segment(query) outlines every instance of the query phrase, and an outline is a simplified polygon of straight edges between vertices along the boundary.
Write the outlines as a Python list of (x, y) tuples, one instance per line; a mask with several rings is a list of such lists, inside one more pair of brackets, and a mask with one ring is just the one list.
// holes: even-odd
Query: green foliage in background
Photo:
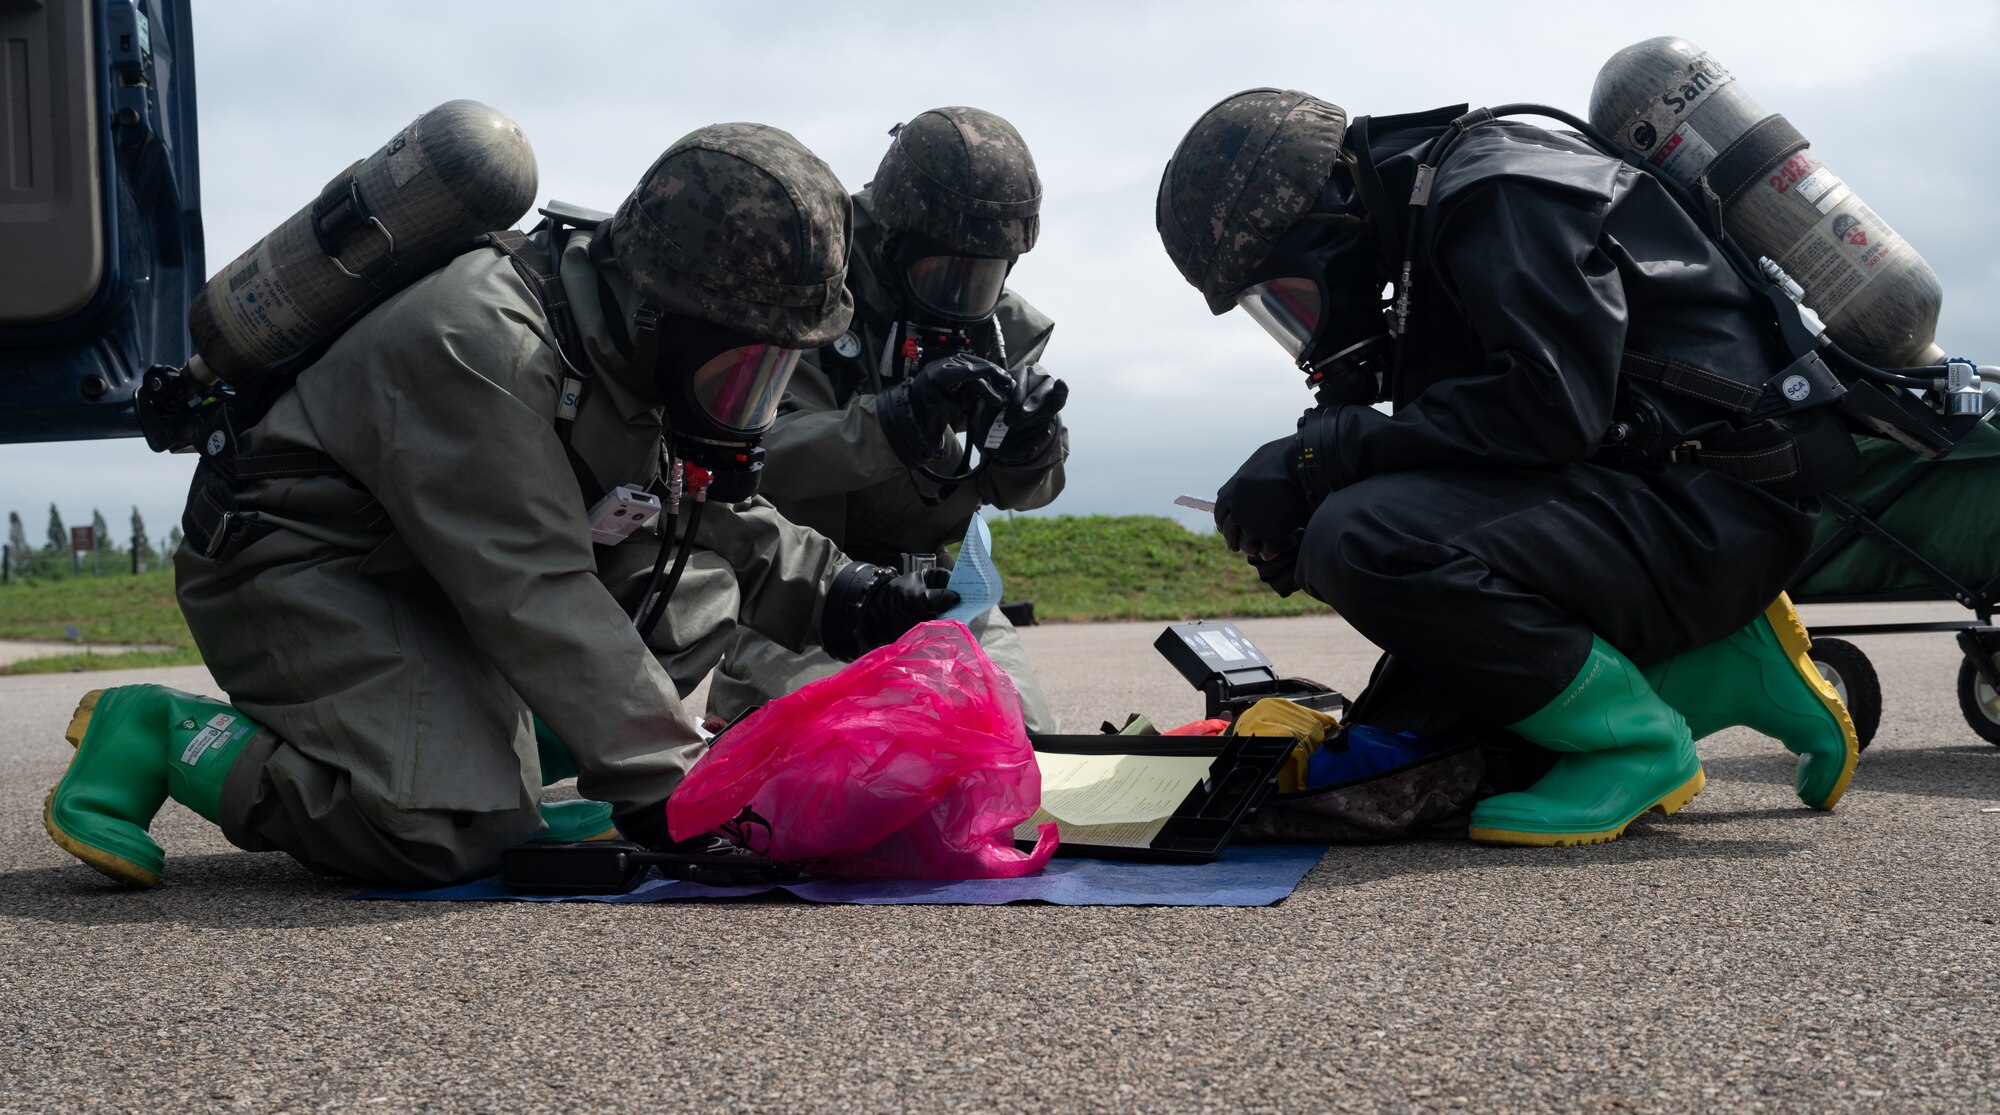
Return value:
[[(1218, 535), (1192, 533), (1171, 519), (1154, 516), (999, 517), (991, 520), (995, 555), (1008, 600), (1033, 600), (1039, 622), (1063, 622), (1275, 616), (1324, 612), (1326, 607), (1300, 594), (1282, 600), (1263, 586), (1239, 555), (1227, 553)], [(0, 673), (33, 673), (193, 664), (201, 661), (174, 599), (170, 568), (137, 575), (69, 576), (65, 561), (59, 572), (21, 577), (0, 588), (0, 639), (64, 641), (66, 624), (79, 631), (79, 654), (27, 660)], [(89, 644), (133, 644), (172, 648), (121, 655), (90, 654)]]
[(1240, 555), (1229, 553), (1217, 533), (1195, 534), (1165, 516), (1081, 516), (996, 518), (989, 521), (1005, 596), (1010, 600), (1033, 600), (1040, 623), (1103, 620), (1162, 620), (1325, 613), (1326, 606), (1301, 594), (1282, 599), (1263, 585)]
[[(143, 666), (196, 664), (200, 659), (174, 598), (171, 569), (133, 575), (21, 577), (0, 588), (0, 638), (57, 642), (67, 640), (66, 627), (73, 627), (80, 636), (79, 654), (29, 660), (1, 669), (0, 673), (62, 672), (78, 668), (133, 668)], [(145, 645), (172, 648), (166, 651), (113, 655), (87, 654), (89, 644)]]

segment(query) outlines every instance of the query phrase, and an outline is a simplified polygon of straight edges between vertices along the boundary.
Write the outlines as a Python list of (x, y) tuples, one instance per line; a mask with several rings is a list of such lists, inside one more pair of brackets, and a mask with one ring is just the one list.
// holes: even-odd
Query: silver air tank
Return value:
[(1945, 356), (1933, 342), (1942, 296), (1939, 280), (1923, 258), (1811, 152), (1809, 144), (1783, 117), (1766, 112), (1718, 62), (1685, 39), (1659, 36), (1618, 51), (1600, 70), (1591, 95), (1589, 121), (1634, 156), (1690, 188), (1701, 202), (1720, 207), (1726, 231), (1752, 258), (1768, 256), (1804, 288), (1804, 300), (1823, 320), (1830, 336), (1855, 356), (1882, 367), (1938, 364)]
[(500, 112), (472, 100), (453, 100), (424, 113), (373, 154), (341, 171), (317, 198), (222, 269), (198, 292), (188, 315), (195, 356), (187, 370), (199, 381), (221, 380), (240, 385), (274, 362), (299, 354), (332, 334), (374, 299), (440, 267), (481, 233), (510, 227), (532, 204), (538, 185), (533, 151), (518, 125)]

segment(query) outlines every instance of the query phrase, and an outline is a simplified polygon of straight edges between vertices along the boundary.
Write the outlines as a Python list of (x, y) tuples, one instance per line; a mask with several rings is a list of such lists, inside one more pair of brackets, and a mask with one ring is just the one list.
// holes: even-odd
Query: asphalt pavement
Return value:
[[(1576, 849), (1492, 849), (1454, 841), (1334, 848), (1291, 898), (1272, 908), (822, 907), (787, 900), (636, 906), (352, 902), (353, 884), (318, 879), (280, 855), (235, 852), (209, 825), (171, 804), (153, 829), (170, 856), (158, 890), (119, 891), (50, 845), (39, 822), (43, 796), (68, 759), (61, 729), (84, 688), (146, 680), (211, 690), (199, 668), (0, 679), (0, 1111), (127, 1110), (1247, 1111), (1990, 1110), (2000, 1106), (2000, 858), (2000, 750), (1969, 732), (1952, 697), (1957, 653), (1948, 635), (1860, 639), (1883, 676), (1885, 723), (1837, 812), (1813, 814), (1792, 797), (1789, 758), (1775, 743), (1737, 730), (1703, 743), (1709, 789), (1676, 818), (1644, 820), (1616, 844)], [(1162, 624), (1034, 627), (1021, 634), (1072, 730), (1141, 710), (1163, 725), (1198, 716), (1199, 699), (1150, 648)], [(1242, 622), (1283, 669), (1357, 691), (1373, 653), (1336, 618)]]

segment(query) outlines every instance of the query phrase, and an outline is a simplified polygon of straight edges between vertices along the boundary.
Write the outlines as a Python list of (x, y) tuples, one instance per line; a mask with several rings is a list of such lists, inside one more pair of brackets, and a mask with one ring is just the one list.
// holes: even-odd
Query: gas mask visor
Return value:
[(705, 359), (688, 374), (686, 389), (689, 397), (713, 433), (755, 437), (768, 428), (775, 417), (787, 385), (800, 358), (801, 350), (760, 343), (729, 347)]
[(1316, 280), (1283, 276), (1258, 283), (1237, 294), (1236, 303), (1284, 348), (1295, 361), (1303, 357), (1319, 329), (1325, 306), (1325, 299), (1320, 285)]
[(996, 308), (1012, 263), (1011, 259), (939, 254), (915, 255), (904, 269), (904, 281), (909, 297), (922, 308), (949, 321), (973, 321), (989, 317)]

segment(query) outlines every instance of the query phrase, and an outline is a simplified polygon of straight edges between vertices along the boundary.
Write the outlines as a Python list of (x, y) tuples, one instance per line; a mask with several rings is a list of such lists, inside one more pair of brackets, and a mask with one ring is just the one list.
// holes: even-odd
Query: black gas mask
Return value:
[(901, 235), (891, 238), (882, 249), (883, 262), (896, 281), (902, 312), (889, 340), (892, 348), (882, 369), (890, 381), (906, 379), (928, 364), (963, 352), (1005, 366), (1005, 345), (995, 314), (1014, 258), (966, 256), (951, 248), (921, 236)]
[(983, 321), (993, 315), (1004, 289), (1006, 278), (1015, 261), (1011, 258), (970, 256), (924, 237), (911, 235), (895, 237), (883, 252), (895, 276), (909, 316), (927, 324), (962, 325)]
[(737, 331), (694, 318), (662, 314), (644, 305), (633, 315), (633, 364), (643, 373), (650, 368), (654, 398), (664, 406), (670, 427), (669, 442), (672, 455), (707, 473), (706, 495), (709, 500), (736, 502), (750, 498), (759, 486), (764, 459), (761, 439), (772, 423), (802, 351), (756, 341)]
[(1283, 236), (1235, 299), (1245, 312), (1275, 338), (1296, 361), (1323, 406), (1341, 403), (1371, 404), (1387, 399), (1394, 348), (1388, 302), (1381, 294), (1387, 282), (1376, 237), (1344, 164), (1338, 164), (1314, 210)]
[[(917, 234), (898, 234), (884, 242), (880, 259), (897, 284), (901, 311), (887, 340), (888, 351), (872, 373), (882, 419), (903, 462), (936, 484), (948, 487), (968, 482), (984, 468), (987, 453), (999, 447), (981, 443), (1005, 412), (1013, 383), (1006, 373), (1006, 345), (996, 312), (1014, 258), (971, 256)], [(939, 394), (937, 378), (918, 382), (927, 370), (950, 379), (950, 369), (969, 370), (975, 365), (986, 367), (994, 381), (984, 388)], [(942, 470), (926, 454), (937, 444), (945, 427), (962, 425), (969, 435), (956, 467)], [(978, 465), (973, 464), (975, 449), (981, 454)]]

